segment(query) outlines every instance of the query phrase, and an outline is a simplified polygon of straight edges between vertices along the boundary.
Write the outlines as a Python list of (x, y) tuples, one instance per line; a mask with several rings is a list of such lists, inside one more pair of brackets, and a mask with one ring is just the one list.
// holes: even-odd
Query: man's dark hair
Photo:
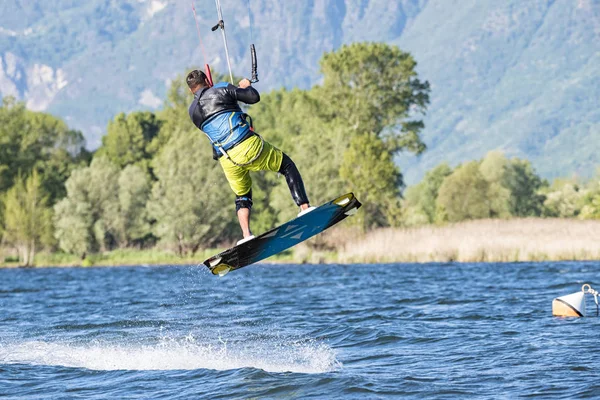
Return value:
[(206, 82), (205, 81), (207, 78), (204, 72), (197, 70), (193, 70), (188, 74), (186, 78), (186, 82), (189, 88), (192, 89), (199, 86), (201, 87), (205, 87), (206, 86)]

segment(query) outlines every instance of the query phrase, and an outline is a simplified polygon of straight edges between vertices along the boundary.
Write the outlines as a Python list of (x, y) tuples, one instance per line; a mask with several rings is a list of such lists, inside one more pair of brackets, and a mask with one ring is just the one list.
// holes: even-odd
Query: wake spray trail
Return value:
[(278, 340), (252, 339), (235, 342), (222, 340), (214, 343), (208, 343), (189, 335), (183, 338), (162, 338), (158, 343), (150, 344), (128, 343), (109, 343), (98, 341), (82, 344), (39, 341), (29, 341), (18, 343), (0, 345), (0, 359), (5, 364), (25, 364), (82, 368), (93, 370), (194, 370), (198, 369), (227, 370), (246, 368), (255, 368), (269, 372), (324, 373), (338, 369), (342, 366), (336, 359), (334, 351), (325, 344), (312, 341), (297, 341), (278, 338)]

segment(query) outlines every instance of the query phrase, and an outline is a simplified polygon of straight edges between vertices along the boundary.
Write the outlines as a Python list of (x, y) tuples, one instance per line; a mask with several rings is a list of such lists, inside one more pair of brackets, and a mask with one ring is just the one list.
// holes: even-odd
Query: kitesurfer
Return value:
[(252, 182), (249, 172), (264, 170), (278, 172), (284, 175), (293, 199), (300, 208), (299, 216), (304, 214), (315, 208), (310, 206), (301, 176), (295, 164), (287, 155), (254, 132), (251, 118), (243, 112), (238, 103), (254, 104), (260, 101), (260, 95), (248, 79), (242, 79), (237, 86), (223, 82), (211, 86), (205, 73), (195, 69), (187, 75), (186, 82), (190, 90), (194, 95), (194, 99), (189, 108), (189, 115), (196, 127), (203, 131), (212, 143), (214, 159), (219, 160), (231, 188), (236, 196), (235, 202), (237, 215), (243, 234), (243, 239), (237, 243), (240, 244), (253, 238), (250, 228), (249, 219), (252, 206)]

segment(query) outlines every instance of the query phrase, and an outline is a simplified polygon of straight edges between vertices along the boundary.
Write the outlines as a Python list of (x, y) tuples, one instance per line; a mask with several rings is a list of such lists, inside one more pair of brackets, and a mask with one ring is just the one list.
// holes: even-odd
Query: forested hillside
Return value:
[[(252, 39), (258, 48), (260, 91), (296, 87), (307, 89), (322, 80), (318, 62), (323, 53), (355, 41), (380, 41), (398, 45), (417, 59), (419, 76), (432, 84), (431, 98), (422, 138), (429, 149), (418, 159), (401, 153), (397, 158), (408, 182), (414, 182), (441, 160), (452, 164), (484, 156), (488, 150), (501, 149), (509, 156), (529, 158), (544, 178), (577, 174), (589, 177), (600, 162), (600, 87), (596, 65), (600, 65), (600, 3), (594, 1), (508, 0), (500, 2), (491, 0), (315, 0), (287, 2), (280, 0), (222, 0), (235, 74), (249, 75), (249, 44)], [(70, 126), (83, 131), (91, 148), (99, 146), (109, 120), (120, 112), (160, 109), (170, 81), (188, 67), (204, 64), (189, 1), (145, 0), (93, 0), (82, 2), (71, 0), (5, 0), (0, 5), (0, 94), (25, 100), (29, 109), (49, 112), (64, 118)], [(209, 30), (217, 19), (213, 0), (195, 0), (208, 61), (218, 70), (224, 70), (224, 55), (220, 35)]]

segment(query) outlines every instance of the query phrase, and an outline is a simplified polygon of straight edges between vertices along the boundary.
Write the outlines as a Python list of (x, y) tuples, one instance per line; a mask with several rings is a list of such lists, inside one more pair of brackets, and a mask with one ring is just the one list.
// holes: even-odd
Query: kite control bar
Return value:
[(255, 83), (259, 81), (258, 77), (257, 68), (257, 59), (256, 52), (254, 44), (251, 44), (250, 47), (252, 64), (251, 77), (251, 83)]

